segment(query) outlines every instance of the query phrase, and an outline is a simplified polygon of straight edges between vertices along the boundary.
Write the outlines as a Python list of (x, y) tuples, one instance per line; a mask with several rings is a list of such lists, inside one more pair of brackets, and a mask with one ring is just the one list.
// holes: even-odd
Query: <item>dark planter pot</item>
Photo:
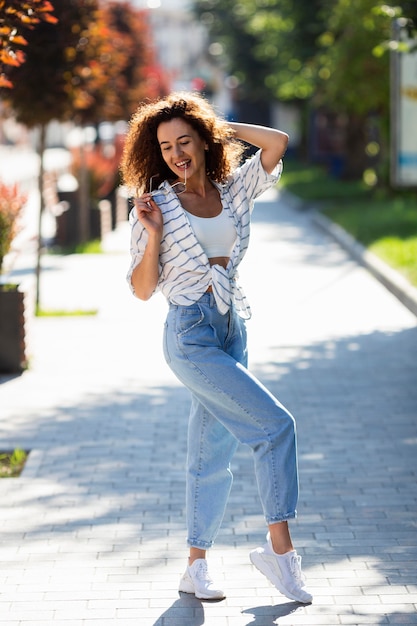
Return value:
[(20, 373), (27, 367), (26, 355), (25, 336), (24, 294), (17, 290), (17, 286), (13, 285), (0, 285), (0, 373)]
[[(71, 191), (66, 194), (59, 192), (60, 201), (68, 202), (66, 206), (60, 214), (56, 218), (56, 224), (57, 228), (56, 233), (55, 240), (58, 245), (66, 247), (76, 245), (80, 243), (79, 228), (79, 208), (71, 201), (63, 199), (73, 195)], [(100, 221), (100, 213), (97, 206), (91, 206), (89, 213), (89, 239), (99, 239), (101, 236)]]

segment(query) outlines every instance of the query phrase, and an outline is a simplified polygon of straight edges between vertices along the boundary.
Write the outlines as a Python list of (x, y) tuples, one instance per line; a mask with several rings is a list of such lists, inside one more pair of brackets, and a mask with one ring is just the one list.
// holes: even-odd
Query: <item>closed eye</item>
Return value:
[[(173, 147), (170, 145), (162, 145), (161, 148), (164, 152), (169, 150)], [(185, 141), (179, 142), (180, 147), (181, 146), (185, 146), (189, 144), (190, 142), (190, 140)]]

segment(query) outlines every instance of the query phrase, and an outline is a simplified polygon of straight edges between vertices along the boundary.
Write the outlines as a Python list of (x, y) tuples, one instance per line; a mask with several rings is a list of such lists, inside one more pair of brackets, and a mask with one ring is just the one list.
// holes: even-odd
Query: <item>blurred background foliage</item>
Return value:
[(386, 184), (388, 180), (388, 152), (390, 100), (389, 51), (397, 45), (392, 39), (393, 20), (404, 18), (411, 38), (415, 38), (417, 30), (417, 3), (413, 0), (399, 0), (392, 5), (384, 0), (239, 0), (195, 0), (195, 13), (208, 28), (215, 52), (230, 74), (235, 77), (239, 100), (249, 103), (251, 110), (264, 111), (264, 102), (272, 99), (298, 106), (303, 113), (303, 131), (304, 147), (307, 152), (308, 134), (312, 111), (323, 110), (329, 115), (338, 116), (345, 128), (344, 173), (345, 178), (360, 178), (370, 164), (366, 149), (372, 132), (378, 135), (379, 179)]
[[(301, 149), (307, 157), (312, 133), (323, 121), (317, 112), (333, 119), (332, 132), (336, 143), (343, 134), (343, 177), (360, 178), (372, 162), (378, 165), (377, 181), (386, 184), (388, 180), (390, 99), (389, 51), (399, 44), (392, 40), (393, 21), (402, 18), (415, 42), (417, 19), (417, 1), (399, 0), (394, 4), (380, 0), (211, 0), (195, 0), (186, 5), (207, 33), (206, 49), (192, 56), (196, 77), (191, 86), (215, 97), (220, 87), (200, 78), (199, 69), (207, 58), (211, 74), (214, 67), (222, 73), (232, 98), (233, 115), (251, 121), (271, 123), (272, 103), (287, 103), (300, 113)], [(51, 120), (71, 120), (80, 125), (128, 119), (140, 101), (166, 94), (172, 87), (172, 75), (160, 62), (155, 41), (164, 23), (167, 38), (172, 37), (168, 21), (152, 26), (149, 8), (139, 8), (132, 2), (109, 0), (0, 0), (0, 97), (19, 122), (31, 127), (48, 124)], [(181, 42), (184, 48), (193, 48), (191, 39)]]
[[(128, 119), (140, 100), (146, 97), (155, 97), (167, 92), (162, 69), (157, 66), (152, 45), (152, 39), (146, 13), (136, 9), (128, 2), (100, 2), (96, 0), (55, 0), (47, 5), (49, 19), (40, 19), (35, 23), (27, 23), (23, 11), (14, 14), (14, 21), (21, 19), (20, 26), (13, 25), (8, 40), (3, 33), (2, 46), (9, 58), (17, 57), (16, 62), (8, 63), (4, 55), (2, 65), (3, 85), (0, 94), (6, 105), (11, 107), (17, 120), (30, 127), (46, 123), (53, 119), (64, 121), (70, 119), (80, 123)], [(41, 16), (45, 15), (44, 9), (37, 8), (36, 0), (32, 0), (35, 6), (26, 10), (29, 15), (38, 10)], [(7, 28), (0, 20), (1, 33)], [(22, 5), (30, 4), (25, 2), (13, 2)], [(19, 40), (14, 34), (19, 31)]]
[[(401, 195), (402, 191), (392, 189), (390, 140), (395, 130), (390, 128), (390, 51), (406, 53), (417, 49), (417, 1), (411, 0), (115, 0), (0, 0), (0, 114), (37, 131), (39, 155), (45, 154), (47, 127), (52, 121), (97, 129), (104, 123), (126, 123), (140, 102), (164, 95), (174, 88), (201, 90), (228, 118), (276, 126), (288, 131), (291, 138), (287, 158), (323, 168), (327, 183), (321, 180), (320, 193), (327, 198), (329, 190), (344, 189), (330, 181), (359, 181), (371, 198), (385, 189), (388, 205), (392, 194)], [(71, 146), (72, 169), (79, 181), (79, 240), (84, 243), (89, 237), (87, 206), (111, 197), (118, 182), (118, 160), (122, 147), (119, 134), (110, 142), (90, 141), (85, 150), (82, 141), (75, 149)], [(393, 35), (393, 26), (399, 22), (409, 37), (399, 42)], [(406, 193), (406, 204), (416, 202), (414, 189)], [(41, 193), (44, 177), (42, 160), (38, 184)], [(293, 189), (301, 195), (308, 189), (302, 185)], [(377, 222), (373, 213), (367, 224)]]

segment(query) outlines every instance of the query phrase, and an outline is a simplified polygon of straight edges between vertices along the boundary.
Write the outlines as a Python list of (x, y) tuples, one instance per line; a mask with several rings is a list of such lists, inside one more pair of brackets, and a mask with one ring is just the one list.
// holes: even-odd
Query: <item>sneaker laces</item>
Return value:
[(295, 554), (290, 555), (289, 563), (291, 572), (298, 584), (302, 587), (305, 585), (305, 577), (302, 573), (301, 568), (301, 556)]
[(209, 575), (208, 571), (208, 567), (206, 561), (202, 560), (197, 564), (197, 566), (195, 569), (194, 574), (197, 579), (201, 581), (205, 581), (211, 583), (212, 583), (212, 580)]

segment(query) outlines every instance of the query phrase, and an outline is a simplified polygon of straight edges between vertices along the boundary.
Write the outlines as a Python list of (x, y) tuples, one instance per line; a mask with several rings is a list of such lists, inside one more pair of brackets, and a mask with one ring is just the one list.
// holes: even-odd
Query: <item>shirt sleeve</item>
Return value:
[[(129, 223), (131, 226), (130, 253), (131, 257), (131, 261), (126, 279), (133, 294), (136, 295), (132, 282), (132, 275), (135, 268), (142, 260), (146, 247), (148, 239), (148, 235), (146, 230), (138, 219), (134, 209), (132, 209), (129, 215)], [(161, 274), (161, 266), (159, 263), (159, 274)], [(159, 287), (157, 287), (154, 292), (158, 291)]]
[(126, 279), (133, 294), (135, 294), (134, 288), (131, 281), (133, 271), (140, 262), (143, 257), (147, 241), (147, 235), (146, 231), (139, 221), (133, 208), (129, 215), (129, 223), (131, 227), (130, 248), (131, 261)]
[(281, 159), (271, 173), (266, 172), (263, 167), (261, 160), (261, 155), (262, 151), (258, 150), (253, 157), (247, 159), (235, 172), (236, 181), (243, 185), (248, 198), (254, 200), (264, 192), (278, 182), (281, 176), (283, 164)]

